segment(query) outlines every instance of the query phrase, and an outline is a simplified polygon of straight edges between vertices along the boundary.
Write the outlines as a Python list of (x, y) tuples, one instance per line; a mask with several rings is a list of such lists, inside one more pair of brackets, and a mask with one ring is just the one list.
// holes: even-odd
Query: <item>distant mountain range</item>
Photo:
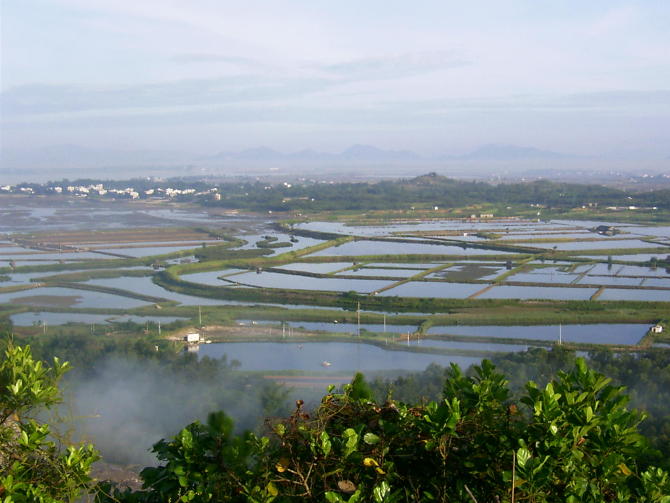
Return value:
[(356, 144), (338, 153), (321, 152), (309, 149), (285, 153), (264, 146), (238, 151), (224, 151), (212, 156), (201, 156), (175, 151), (141, 150), (125, 150), (109, 148), (90, 148), (73, 145), (60, 145), (31, 149), (3, 150), (0, 154), (1, 166), (0, 171), (9, 169), (83, 167), (171, 165), (233, 161), (258, 163), (287, 162), (374, 163), (385, 162), (410, 163), (451, 161), (455, 160), (470, 161), (499, 161), (577, 159), (579, 157), (531, 147), (491, 144), (482, 146), (462, 155), (423, 156), (408, 150), (387, 150), (368, 145)]
[(422, 156), (414, 152), (406, 150), (385, 150), (373, 146), (356, 144), (339, 153), (328, 153), (316, 151), (310, 149), (289, 153), (283, 153), (267, 147), (261, 147), (234, 152), (229, 151), (221, 152), (205, 159), (209, 160), (230, 161), (300, 161), (393, 162), (456, 160), (511, 160), (534, 159), (562, 159), (577, 158), (575, 156), (529, 147), (524, 147), (509, 145), (485, 145), (463, 155)]
[(328, 153), (307, 149), (289, 153), (282, 153), (267, 147), (261, 147), (235, 152), (221, 152), (205, 159), (209, 160), (234, 160), (257, 161), (379, 161), (417, 161), (422, 160), (421, 156), (411, 151), (384, 150), (373, 146), (365, 145), (354, 145), (339, 153)]

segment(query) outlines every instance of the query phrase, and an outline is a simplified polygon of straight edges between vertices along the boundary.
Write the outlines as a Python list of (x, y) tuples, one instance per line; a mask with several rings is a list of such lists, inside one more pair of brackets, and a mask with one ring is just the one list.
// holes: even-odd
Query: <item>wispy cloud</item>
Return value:
[(220, 54), (204, 53), (183, 53), (172, 56), (171, 60), (177, 63), (187, 64), (194, 63), (224, 63), (242, 66), (245, 67), (255, 67), (264, 66), (260, 61), (249, 58), (238, 57)]
[(70, 113), (95, 110), (108, 110), (132, 108), (151, 108), (210, 105), (279, 100), (295, 97), (322, 90), (330, 85), (330, 81), (323, 79), (297, 79), (283, 78), (273, 79), (249, 75), (210, 79), (184, 80), (173, 82), (128, 86), (102, 87), (67, 85), (33, 85), (16, 87), (0, 94), (0, 104), (4, 115), (11, 116), (56, 113)]
[(356, 80), (377, 80), (392, 79), (418, 75), (467, 66), (472, 62), (451, 52), (416, 52), (406, 54), (355, 59), (338, 63), (326, 65), (315, 65), (315, 67), (345, 79)]

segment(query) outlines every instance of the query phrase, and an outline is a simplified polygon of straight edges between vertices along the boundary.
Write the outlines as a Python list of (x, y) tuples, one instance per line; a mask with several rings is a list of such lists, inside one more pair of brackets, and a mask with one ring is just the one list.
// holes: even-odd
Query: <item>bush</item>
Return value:
[(56, 383), (68, 369), (68, 365), (55, 359), (51, 368), (47, 368), (39, 361), (34, 361), (29, 347), (19, 347), (9, 343), (0, 365), (0, 498), (4, 503), (21, 502), (49, 502), (71, 501), (77, 498), (82, 491), (88, 488), (91, 481), (89, 475), (91, 464), (99, 457), (91, 445), (74, 446), (70, 445), (63, 449), (53, 441), (49, 425), (35, 420), (32, 414), (59, 402), (60, 396)]
[(581, 358), (570, 372), (562, 372), (542, 389), (530, 381), (520, 402), (511, 401), (506, 379), (486, 359), (471, 377), (464, 376), (456, 365), (449, 369), (441, 401), (413, 406), (397, 402), (375, 403), (363, 389), (362, 375), (342, 393), (329, 392), (312, 414), (305, 411), (301, 400), (290, 418), (268, 422), (269, 435), (232, 435), (232, 422), (222, 413), (212, 414), (206, 425), (194, 422), (169, 441), (161, 441), (153, 447), (162, 465), (143, 470), (144, 490), (118, 492), (104, 501), (148, 502), (171, 501), (252, 501), (256, 502), (313, 501), (341, 502), (460, 501), (528, 501), (535, 502), (670, 501), (670, 481), (667, 473), (658, 468), (641, 466), (647, 443), (636, 431), (643, 416), (626, 408), (627, 397), (605, 377), (589, 369)]

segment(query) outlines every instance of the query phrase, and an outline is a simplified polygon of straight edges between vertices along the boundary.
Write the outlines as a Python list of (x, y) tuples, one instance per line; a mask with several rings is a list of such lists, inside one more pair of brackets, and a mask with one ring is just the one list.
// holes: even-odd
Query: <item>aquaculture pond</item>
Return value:
[(567, 273), (559, 271), (546, 271), (541, 268), (528, 272), (520, 272), (507, 277), (505, 281), (536, 283), (571, 283), (578, 279), (580, 275)]
[(624, 239), (612, 240), (602, 239), (597, 241), (550, 242), (534, 243), (530, 244), (530, 246), (538, 248), (550, 249), (554, 248), (561, 251), (590, 250), (599, 250), (610, 249), (614, 250), (632, 248), (657, 248), (661, 245), (636, 239)]
[(492, 280), (506, 271), (505, 266), (494, 266), (483, 264), (476, 264), (470, 263), (454, 265), (433, 273), (425, 277), (432, 278), (447, 279), (452, 281), (465, 280)]
[[(128, 247), (120, 247), (96, 248), (96, 251), (110, 254), (121, 255), (131, 257), (144, 257), (156, 255), (162, 255), (184, 250), (199, 248), (201, 248), (201, 245), (195, 244), (186, 244), (188, 245), (172, 246), (150, 246)], [(96, 254), (99, 259), (104, 256), (103, 254)]]
[(377, 268), (386, 268), (390, 269), (395, 268), (402, 269), (415, 270), (420, 270), (431, 269), (438, 266), (446, 264), (446, 262), (444, 263), (439, 262), (435, 263), (415, 263), (407, 262), (403, 263), (393, 262), (379, 262), (377, 263), (366, 263), (364, 267)]
[(421, 273), (421, 270), (411, 269), (412, 270), (404, 269), (385, 269), (369, 268), (360, 268), (356, 270), (348, 270), (338, 273), (338, 275), (361, 276), (369, 276), (384, 277), (402, 279), (411, 277)]
[(603, 344), (616, 344), (635, 345), (645, 335), (649, 327), (645, 324), (582, 324), (575, 325), (503, 326), (488, 325), (474, 326), (457, 325), (453, 326), (432, 326), (427, 331), (428, 335), (442, 334), (513, 339), (522, 339), (558, 342), (560, 336), (564, 342)]
[(580, 225), (553, 223), (549, 224), (519, 219), (492, 220), (478, 221), (458, 219), (450, 220), (437, 219), (428, 221), (424, 220), (408, 220), (401, 222), (395, 222), (385, 225), (357, 226), (339, 222), (311, 222), (296, 224), (297, 228), (323, 232), (370, 237), (385, 236), (415, 232), (448, 231), (458, 231), (470, 233), (481, 231), (502, 232), (517, 232), (543, 230), (570, 230), (584, 227)]
[(528, 345), (514, 344), (510, 344), (483, 342), (456, 341), (428, 338), (419, 340), (410, 341), (410, 345), (419, 345), (423, 347), (433, 347), (441, 349), (446, 349), (463, 350), (489, 352), (489, 351), (502, 352), (519, 352), (528, 350)]
[(216, 210), (191, 210), (156, 208), (152, 203), (112, 201), (114, 202), (98, 201), (92, 203), (85, 200), (72, 201), (67, 199), (46, 201), (36, 198), (23, 197), (19, 200), (0, 200), (0, 232), (34, 232), (60, 230), (74, 230), (107, 229), (149, 227), (183, 226), (183, 224), (217, 226), (228, 224), (233, 225), (245, 224), (249, 225), (265, 223), (264, 219), (239, 215), (230, 216), (217, 214)]
[[(284, 327), (301, 328), (310, 331), (321, 331), (351, 334), (357, 334), (358, 325), (354, 323), (337, 323), (298, 321), (284, 322)], [(360, 326), (361, 332), (365, 331), (382, 334), (385, 332), (391, 334), (400, 334), (413, 333), (417, 331), (418, 325), (407, 325), (377, 324), (366, 324), (362, 323)], [(239, 322), (247, 325), (251, 324), (270, 325), (281, 329), (282, 323), (275, 321), (263, 321), (239, 320)]]
[(504, 285), (500, 286), (495, 286), (479, 295), (477, 298), (484, 299), (537, 299), (560, 300), (589, 300), (596, 290), (589, 288), (553, 287), (515, 286)]
[(642, 280), (642, 285), (646, 287), (650, 286), (655, 287), (659, 287), (666, 288), (670, 289), (670, 278), (646, 278)]
[[(230, 342), (201, 345), (199, 351), (201, 357), (219, 358), (226, 354), (228, 361), (235, 360), (240, 361), (242, 370), (255, 371), (276, 371), (293, 370), (319, 372), (326, 370), (334, 372), (343, 372), (389, 370), (404, 370), (419, 371), (434, 363), (445, 366), (455, 363), (465, 369), (480, 362), (481, 358), (452, 355), (431, 354), (397, 350), (388, 350), (371, 344), (342, 342), (260, 342), (248, 343)], [(394, 343), (388, 346), (398, 349), (403, 347)]]
[(616, 300), (639, 301), (653, 301), (670, 302), (670, 290), (654, 290), (632, 289), (628, 289), (606, 288), (598, 298), (598, 300)]
[[(608, 256), (611, 256), (613, 261), (636, 262), (647, 262), (653, 259), (663, 259), (669, 252), (658, 252), (656, 253), (625, 254), (583, 255), (578, 255), (579, 257), (597, 260), (603, 262), (608, 260)], [(670, 248), (667, 249), (670, 251)]]
[(585, 230), (580, 232), (569, 232), (560, 230), (546, 233), (538, 232), (529, 232), (521, 234), (505, 234), (498, 238), (496, 238), (505, 241), (511, 240), (520, 242), (525, 241), (541, 239), (586, 239), (596, 237), (601, 237), (605, 238), (608, 236), (601, 236)]
[(619, 286), (639, 286), (645, 280), (642, 278), (635, 278), (611, 276), (605, 276), (587, 275), (578, 280), (577, 283), (584, 284), (601, 285), (608, 286), (606, 285)]
[(0, 293), (0, 304), (5, 303), (25, 304), (35, 306), (65, 307), (127, 309), (147, 305), (147, 301), (94, 291), (56, 287), (43, 287), (8, 293)]
[(154, 322), (167, 324), (179, 320), (186, 320), (186, 318), (163, 316), (143, 316), (129, 315), (119, 316), (104, 314), (49, 312), (43, 311), (41, 312), (27, 312), (15, 314), (10, 316), (12, 323), (17, 326), (29, 326), (46, 324), (50, 326), (55, 325), (63, 325), (69, 323), (100, 324), (119, 323), (129, 321), (136, 323)]
[(230, 283), (224, 281), (219, 277), (229, 277), (229, 276), (243, 273), (248, 271), (241, 269), (224, 269), (220, 270), (180, 275), (182, 280), (191, 282), (215, 286), (230, 286)]
[(276, 267), (286, 270), (308, 272), (320, 274), (327, 274), (344, 269), (353, 265), (351, 262), (326, 262), (324, 263), (296, 263), (284, 264)]
[(163, 299), (175, 301), (183, 305), (253, 305), (254, 303), (243, 302), (194, 296), (170, 291), (163, 288), (153, 283), (151, 277), (147, 276), (143, 277), (133, 277), (103, 278), (90, 280), (84, 283), (94, 285), (122, 289), (127, 291), (134, 292), (153, 297), (158, 297)]
[(379, 293), (380, 296), (416, 297), (439, 298), (465, 298), (470, 296), (485, 288), (485, 284), (456, 283), (446, 282), (423, 282), (411, 281), (397, 286)]
[(48, 252), (36, 251), (35, 250), (31, 253), (9, 255), (5, 254), (2, 258), (4, 260), (37, 260), (74, 261), (108, 259), (111, 257), (105, 255), (93, 252), (85, 252), (63, 251)]
[(358, 280), (334, 278), (318, 278), (271, 272), (262, 272), (260, 273), (252, 272), (234, 276), (230, 279), (241, 284), (269, 288), (292, 289), (309, 290), (336, 291), (355, 291), (363, 293), (369, 293), (380, 289), (390, 284), (390, 281), (382, 280)]
[(310, 254), (310, 256), (354, 256), (377, 255), (456, 255), (460, 256), (481, 255), (498, 255), (509, 253), (496, 250), (490, 250), (475, 248), (466, 248), (455, 245), (398, 242), (386, 241), (382, 242), (378, 241), (368, 241), (363, 240), (348, 242), (338, 246), (335, 246)]
[(618, 271), (617, 274), (624, 276), (654, 277), (665, 277), (670, 278), (670, 271), (663, 267), (647, 267), (626, 265), (621, 267)]
[(253, 234), (247, 234), (236, 236), (246, 241), (247, 243), (236, 249), (254, 249), (258, 248), (257, 243), (264, 241), (266, 236), (277, 238), (277, 240), (269, 244), (288, 243), (292, 246), (273, 248), (267, 248), (275, 254), (298, 250), (317, 245), (323, 243), (323, 240), (300, 236), (298, 237), (294, 237), (294, 241), (291, 241), (291, 237), (289, 234), (281, 233), (274, 231), (263, 232), (265, 233)]

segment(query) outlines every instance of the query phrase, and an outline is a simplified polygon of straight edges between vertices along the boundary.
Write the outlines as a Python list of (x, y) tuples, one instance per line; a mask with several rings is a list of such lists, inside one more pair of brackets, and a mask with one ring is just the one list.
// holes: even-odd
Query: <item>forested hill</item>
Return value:
[(538, 204), (561, 208), (569, 208), (588, 204), (629, 206), (635, 204), (639, 206), (656, 206), (660, 208), (670, 208), (670, 191), (662, 191), (634, 194), (603, 186), (560, 183), (545, 181), (494, 185), (482, 182), (459, 181), (431, 173), (427, 175), (405, 180), (382, 181), (377, 183), (285, 184), (269, 186), (260, 182), (251, 184), (237, 185), (233, 190), (222, 192), (221, 201), (209, 201), (208, 204), (254, 209), (267, 209), (276, 211), (301, 209), (326, 210), (403, 209), (413, 205), (427, 206), (456, 207), (485, 202), (507, 204)]
[(535, 204), (557, 209), (565, 209), (583, 206), (634, 206), (670, 210), (670, 189), (645, 192), (629, 192), (605, 186), (555, 182), (544, 180), (494, 185), (486, 182), (457, 180), (430, 173), (415, 178), (388, 180), (373, 182), (328, 182), (312, 180), (273, 182), (261, 180), (216, 183), (212, 180), (191, 178), (112, 180), (97, 180), (91, 179), (54, 181), (46, 184), (20, 184), (12, 188), (14, 193), (40, 195), (71, 194), (91, 200), (132, 198), (147, 199), (166, 199), (248, 211), (333, 210), (388, 210), (416, 208), (457, 207), (485, 203), (504, 205)]

